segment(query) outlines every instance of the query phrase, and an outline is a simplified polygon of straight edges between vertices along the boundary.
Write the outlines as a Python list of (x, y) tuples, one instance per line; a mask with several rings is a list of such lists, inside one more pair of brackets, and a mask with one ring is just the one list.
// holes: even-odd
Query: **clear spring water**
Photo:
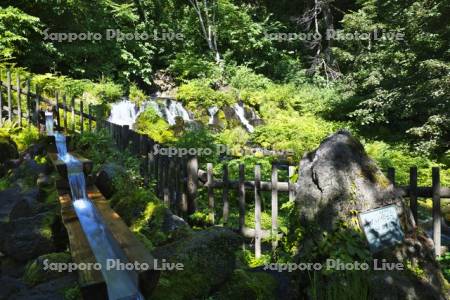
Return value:
[(108, 260), (120, 260), (121, 263), (128, 263), (127, 259), (117, 242), (108, 228), (104, 223), (102, 218), (98, 211), (92, 202), (88, 197), (86, 189), (86, 182), (82, 163), (76, 158), (67, 152), (66, 138), (63, 134), (55, 133), (55, 139), (59, 158), (66, 163), (68, 173), (68, 177), (74, 208), (83, 230), (97, 261), (102, 267), (101, 271), (107, 287), (108, 295), (109, 300), (143, 300), (144, 298), (140, 293), (137, 286), (138, 279), (136, 273), (132, 271), (114, 269), (108, 270), (107, 265)]
[(54, 124), (53, 113), (51, 112), (47, 112), (46, 110), (45, 114), (46, 126), (47, 135), (51, 136), (54, 135)]

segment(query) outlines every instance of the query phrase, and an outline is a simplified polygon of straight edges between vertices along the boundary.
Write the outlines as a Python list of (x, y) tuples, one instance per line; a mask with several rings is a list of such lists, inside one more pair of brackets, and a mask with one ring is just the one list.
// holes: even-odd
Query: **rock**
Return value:
[(176, 241), (170, 244), (157, 248), (152, 252), (155, 258), (160, 264), (164, 258), (169, 262), (183, 264), (183, 271), (163, 271), (159, 283), (154, 292), (151, 299), (202, 299), (208, 296), (213, 289), (224, 283), (227, 279), (231, 277), (235, 267), (235, 253), (241, 243), (241, 237), (232, 231), (228, 229), (217, 227), (213, 227), (202, 231), (192, 233), (190, 236)]
[(161, 230), (166, 233), (169, 233), (177, 231), (177, 230), (190, 229), (190, 227), (188, 223), (182, 218), (173, 214), (169, 209), (165, 209), (164, 217)]
[(38, 176), (37, 183), (36, 183), (39, 188), (43, 188), (51, 186), (53, 183), (50, 177), (47, 175), (43, 173), (40, 173)]
[(213, 297), (213, 299), (221, 300), (236, 299), (247, 299), (270, 300), (280, 299), (285, 300), (289, 300), (291, 299), (287, 293), (288, 285), (283, 285), (283, 290), (277, 291), (279, 284), (274, 276), (279, 276), (286, 275), (278, 272), (273, 276), (270, 274), (262, 271), (237, 269), (233, 273), (231, 279), (226, 282)]
[(21, 193), (19, 188), (10, 188), (0, 192), (0, 222), (5, 223), (23, 217), (28, 217), (31, 215), (30, 204), (23, 197)]
[(20, 157), (19, 156), (17, 145), (11, 139), (9, 136), (0, 136), (0, 164), (2, 164), (11, 159), (15, 159)]
[(53, 222), (56, 216), (53, 212), (46, 212), (30, 217), (17, 219), (5, 225), (3, 234), (4, 240), (1, 246), (0, 251), (13, 258), (19, 261), (26, 261), (44, 254), (55, 251), (55, 246), (52, 237), (52, 228)]
[(25, 183), (30, 186), (35, 186), (38, 177), (40, 173), (48, 174), (48, 166), (44, 164), (39, 164), (33, 159), (25, 159), (19, 167), (13, 170), (11, 177), (11, 181), (21, 181)]
[(40, 256), (28, 264), (25, 270), (25, 273), (23, 278), (26, 284), (30, 286), (34, 286), (38, 284), (46, 282), (56, 278), (63, 277), (69, 273), (66, 271), (60, 272), (57, 270), (46, 270), (44, 262), (48, 264), (55, 263), (69, 263), (72, 261), (70, 253), (64, 252), (60, 252), (58, 253), (53, 253), (47, 254)]
[[(298, 191), (296, 200), (299, 214), (301, 219), (307, 222), (317, 221), (321, 229), (332, 230), (339, 219), (348, 219), (351, 210), (365, 211), (389, 204), (397, 203), (399, 211), (402, 215), (403, 201), (395, 191), (393, 186), (376, 165), (365, 153), (363, 146), (346, 131), (340, 131), (323, 141), (318, 149), (308, 154), (301, 160), (298, 184)], [(412, 227), (408, 215), (406, 221), (408, 221), (408, 230)]]
[[(430, 295), (428, 299), (440, 299), (444, 284), (442, 280), (442, 274), (434, 257), (432, 241), (421, 231), (416, 230), (410, 209), (391, 183), (373, 161), (367, 155), (361, 143), (354, 138), (346, 131), (340, 131), (325, 139), (316, 150), (305, 155), (301, 161), (296, 200), (297, 212), (297, 218), (303, 230), (299, 256), (304, 259), (310, 259), (315, 251), (341, 251), (351, 258), (354, 253), (368, 253), (368, 258), (386, 259), (389, 263), (400, 263), (407, 266), (414, 262), (414, 267), (420, 270), (421, 276), (413, 275), (408, 270), (396, 272), (396, 276), (390, 276), (387, 271), (365, 272), (368, 280), (378, 283), (369, 286), (379, 299), (423, 299), (421, 295)], [(405, 237), (403, 242), (399, 245), (387, 248), (380, 252), (371, 254), (358, 233), (360, 229), (357, 214), (366, 211), (385, 206), (391, 204), (395, 205)], [(336, 237), (332, 239), (334, 249), (325, 250), (319, 246), (321, 241), (331, 236)], [(353, 241), (351, 253), (342, 243), (348, 243), (337, 238), (336, 231), (349, 240)], [(392, 298), (391, 293), (395, 290), (400, 292), (402, 296)], [(327, 253), (322, 253), (321, 257), (327, 257)], [(407, 281), (408, 288), (402, 288)], [(293, 227), (292, 232), (297, 229)]]
[[(56, 300), (65, 300), (65, 293), (67, 290), (76, 286), (76, 282), (77, 278), (76, 273), (71, 273), (67, 275), (38, 285), (30, 289), (23, 289), (19, 292), (10, 296), (8, 300), (45, 300), (49, 299)], [(79, 299), (78, 297), (73, 299)]]
[(123, 168), (113, 163), (109, 163), (104, 165), (97, 174), (95, 182), (96, 185), (102, 194), (108, 199), (112, 197), (116, 191), (114, 185), (113, 180), (116, 176), (123, 175), (125, 172)]
[(26, 287), (24, 283), (17, 279), (5, 276), (1, 277), (0, 278), (0, 287), (1, 285), (0, 292), (0, 299), (10, 299), (11, 296), (16, 293), (20, 292), (20, 291), (25, 289)]

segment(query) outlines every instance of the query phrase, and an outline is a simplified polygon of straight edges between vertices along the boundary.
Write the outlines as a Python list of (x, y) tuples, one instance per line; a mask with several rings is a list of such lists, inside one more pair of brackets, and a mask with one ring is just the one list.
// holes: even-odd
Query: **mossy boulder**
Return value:
[(23, 279), (26, 284), (30, 286), (34, 286), (41, 283), (49, 281), (56, 278), (65, 276), (67, 273), (67, 271), (60, 272), (56, 270), (51, 270), (47, 267), (55, 263), (70, 263), (72, 260), (70, 254), (65, 252), (61, 252), (57, 253), (52, 253), (43, 255), (28, 263), (26, 267)]
[(19, 156), (17, 145), (15, 143), (9, 136), (3, 136), (5, 135), (1, 136), (0, 137), (0, 164), (2, 164), (11, 159), (17, 159)]
[(12, 221), (2, 226), (2, 234), (4, 237), (3, 242), (0, 246), (0, 251), (9, 256), (19, 261), (26, 261), (44, 254), (55, 251), (56, 249), (53, 233), (55, 223), (57, 219), (57, 215), (53, 210), (28, 217), (20, 218)]
[(192, 233), (190, 236), (161, 247), (156, 248), (152, 253), (159, 263), (164, 259), (170, 263), (179, 263), (183, 264), (183, 271), (162, 271), (161, 278), (151, 299), (177, 300), (186, 299), (201, 299), (206, 297), (214, 290), (226, 282), (232, 275), (235, 268), (235, 253), (241, 242), (240, 236), (228, 229), (217, 227), (213, 227), (206, 230)]
[[(339, 131), (323, 141), (317, 149), (305, 155), (301, 161), (296, 200), (296, 218), (298, 226), (290, 229), (294, 233), (301, 227), (302, 239), (299, 243), (299, 256), (304, 261), (323, 262), (328, 258), (339, 258), (348, 262), (367, 262), (370, 266), (374, 266), (374, 259), (384, 260), (389, 263), (403, 265), (404, 269), (396, 272), (396, 276), (391, 276), (388, 271), (365, 272), (368, 281), (377, 283), (369, 286), (369, 290), (380, 299), (424, 299), (419, 296), (427, 293), (430, 299), (442, 299), (445, 287), (442, 274), (435, 259), (432, 240), (421, 230), (416, 227), (409, 207), (401, 194), (387, 178), (365, 151), (363, 145), (347, 131)], [(403, 233), (401, 242), (370, 252), (358, 218), (359, 213), (383, 207), (388, 205), (394, 205), (399, 220), (399, 224)], [(308, 276), (302, 272), (298, 272), (303, 274), (298, 281), (300, 285), (308, 281)], [(401, 288), (405, 282), (409, 282), (408, 289)], [(420, 268), (420, 276), (413, 269)], [(397, 295), (391, 294), (392, 290), (398, 291)]]
[(183, 237), (187, 236), (192, 232), (188, 224), (181, 218), (175, 215), (158, 201), (154, 201), (148, 203), (140, 218), (138, 219), (132, 224), (131, 229), (146, 246), (151, 250), (156, 246), (160, 246)]
[(276, 299), (276, 293), (277, 281), (270, 275), (263, 272), (252, 272), (241, 269), (236, 269), (233, 273), (231, 279), (220, 288), (219, 292), (215, 294), (213, 298), (217, 300), (240, 299), (247, 299), (270, 300)]

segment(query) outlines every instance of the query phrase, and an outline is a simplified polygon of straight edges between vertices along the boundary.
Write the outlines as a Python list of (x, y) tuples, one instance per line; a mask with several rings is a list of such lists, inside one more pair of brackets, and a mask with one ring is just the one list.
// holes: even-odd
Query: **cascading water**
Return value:
[(254, 127), (250, 124), (249, 120), (245, 117), (245, 111), (243, 105), (243, 104), (236, 103), (233, 107), (234, 110), (236, 114), (241, 122), (250, 133), (254, 131)]
[(108, 120), (110, 122), (122, 126), (127, 125), (131, 128), (135, 123), (141, 111), (139, 109), (136, 104), (128, 100), (124, 100), (119, 102), (112, 105), (111, 110), (110, 116)]
[(108, 298), (111, 300), (115, 299), (144, 300), (137, 287), (137, 276), (135, 272), (114, 268), (108, 270), (108, 261), (113, 260), (126, 264), (128, 260), (110, 231), (105, 225), (101, 216), (96, 208), (88, 197), (86, 189), (86, 182), (82, 163), (76, 158), (67, 152), (66, 138), (63, 134), (55, 133), (55, 140), (59, 158), (64, 161), (67, 167), (68, 178), (74, 207), (76, 214), (97, 262), (101, 265), (101, 271), (107, 287), (108, 293)]
[(48, 111), (45, 112), (46, 127), (47, 135), (51, 136), (54, 135), (54, 124), (53, 113)]
[(180, 102), (173, 101), (171, 100), (167, 100), (167, 103), (165, 109), (165, 113), (167, 122), (171, 125), (175, 125), (176, 123), (176, 117), (180, 117), (185, 121), (191, 121), (189, 114), (185, 108), (184, 108)]
[(138, 117), (147, 107), (151, 106), (159, 116), (163, 118), (171, 125), (175, 125), (176, 121), (176, 117), (181, 117), (184, 121), (188, 122), (192, 120), (188, 112), (179, 101), (167, 100), (163, 103), (160, 103), (152, 99), (144, 102), (139, 109), (136, 104), (128, 100), (125, 100), (112, 104), (110, 116), (108, 120), (110, 122), (121, 126), (128, 125), (131, 129), (136, 122)]
[(214, 125), (215, 121), (215, 117), (219, 110), (219, 108), (215, 106), (208, 108), (208, 113), (210, 117), (209, 120), (208, 124), (210, 125)]

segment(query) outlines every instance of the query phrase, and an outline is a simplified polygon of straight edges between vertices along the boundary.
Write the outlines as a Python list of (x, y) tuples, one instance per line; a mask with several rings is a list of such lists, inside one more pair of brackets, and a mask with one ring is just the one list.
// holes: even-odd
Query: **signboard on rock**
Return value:
[(390, 205), (384, 207), (362, 213), (359, 216), (361, 226), (365, 233), (371, 252), (377, 252), (385, 248), (389, 247), (402, 242), (404, 238), (404, 236), (397, 213), (395, 205)]

